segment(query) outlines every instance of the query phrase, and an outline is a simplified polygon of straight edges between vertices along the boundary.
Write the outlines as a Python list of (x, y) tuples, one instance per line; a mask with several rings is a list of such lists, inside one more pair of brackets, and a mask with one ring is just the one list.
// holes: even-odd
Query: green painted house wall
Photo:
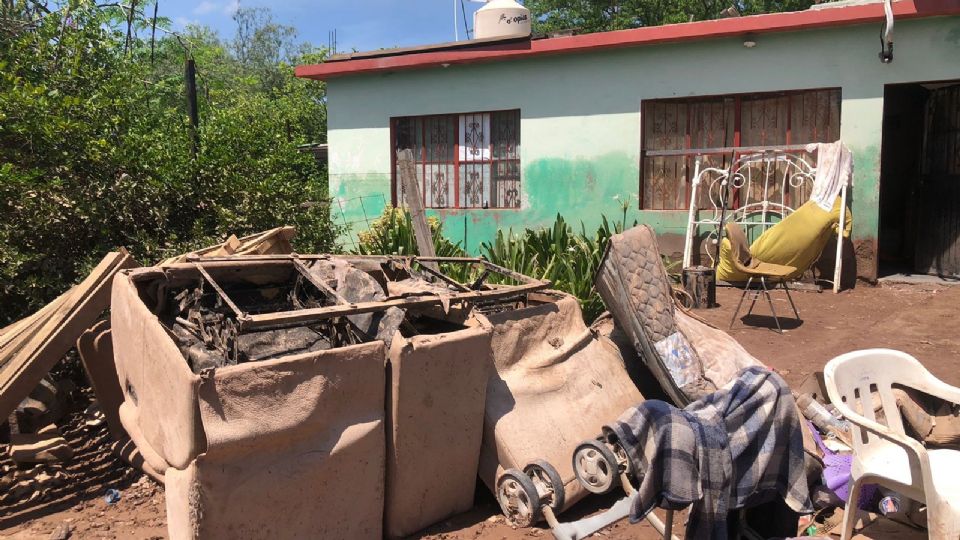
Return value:
[(390, 117), (520, 108), (521, 128), (522, 207), (518, 209), (429, 211), (445, 220), (445, 233), (455, 241), (462, 241), (466, 222), (466, 249), (476, 252), (480, 242), (491, 238), (498, 231), (550, 224), (558, 212), (572, 223), (582, 222), (589, 231), (599, 225), (602, 215), (618, 219), (622, 214), (620, 201), (630, 200), (627, 220), (651, 224), (660, 235), (667, 253), (681, 250), (687, 211), (638, 211), (637, 196), (640, 187), (641, 101), (647, 99), (833, 87), (841, 88), (841, 137), (854, 154), (855, 175), (852, 199), (854, 234), (862, 275), (875, 277), (884, 84), (960, 79), (960, 16), (898, 21), (895, 27), (895, 60), (889, 65), (878, 61), (880, 26), (875, 24), (756, 36), (757, 47), (745, 49), (742, 38), (729, 38), (402, 72), (352, 76), (328, 80), (328, 123), (330, 189), (356, 233), (390, 201)]

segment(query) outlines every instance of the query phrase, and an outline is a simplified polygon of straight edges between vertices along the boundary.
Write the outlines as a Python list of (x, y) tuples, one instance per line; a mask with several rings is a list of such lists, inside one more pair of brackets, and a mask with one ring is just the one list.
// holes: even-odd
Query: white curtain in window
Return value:
[(490, 160), (490, 113), (479, 113), (476, 114), (459, 115), (459, 158), (460, 162), (485, 161)]
[(491, 203), (490, 196), (490, 163), (461, 163), (459, 172), (460, 182), (460, 187), (459, 191), (460, 195), (459, 206), (463, 208), (482, 208), (489, 207)]

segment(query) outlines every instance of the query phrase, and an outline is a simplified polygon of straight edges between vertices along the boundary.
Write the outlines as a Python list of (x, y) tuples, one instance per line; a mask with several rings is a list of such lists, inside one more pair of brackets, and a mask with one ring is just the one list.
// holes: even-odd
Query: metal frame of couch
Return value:
[[(549, 288), (551, 281), (532, 278), (512, 271), (480, 258), (462, 257), (428, 257), (309, 255), (248, 255), (221, 257), (188, 256), (187, 262), (162, 267), (166, 273), (199, 274), (217, 293), (236, 316), (240, 331), (262, 330), (288, 328), (335, 317), (383, 311), (392, 307), (408, 308), (447, 304), (474, 303), (506, 299)], [(293, 265), (297, 272), (326, 295), (336, 301), (336, 305), (314, 308), (262, 314), (249, 314), (242, 311), (223, 289), (209, 271), (218, 267), (232, 268), (238, 265)], [(342, 298), (325, 284), (312, 278), (305, 263), (311, 261), (331, 258), (353, 261), (391, 264), (406, 270), (412, 275), (428, 274), (455, 289), (447, 295), (426, 294), (373, 302), (351, 303)], [(423, 263), (443, 263), (477, 265), (483, 268), (483, 272), (471, 284), (463, 284)], [(492, 273), (517, 281), (518, 285), (488, 285), (484, 282)]]

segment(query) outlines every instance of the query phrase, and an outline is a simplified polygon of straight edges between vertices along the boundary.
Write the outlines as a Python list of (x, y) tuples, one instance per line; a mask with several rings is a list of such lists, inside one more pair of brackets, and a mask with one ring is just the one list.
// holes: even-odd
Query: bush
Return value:
[(481, 254), (491, 262), (537, 278), (551, 280), (554, 288), (571, 294), (579, 299), (585, 321), (592, 322), (605, 308), (602, 300), (594, 289), (593, 283), (609, 237), (624, 230), (622, 221), (611, 226), (606, 217), (602, 217), (602, 224), (593, 235), (588, 235), (582, 223), (580, 233), (575, 233), (571, 226), (558, 214), (553, 226), (526, 230), (521, 234), (514, 234), (512, 229), (505, 234), (499, 230), (493, 241), (481, 243)]
[[(411, 216), (405, 209), (395, 208), (388, 205), (382, 214), (371, 223), (369, 229), (358, 233), (358, 245), (355, 253), (365, 255), (400, 255), (407, 256), (419, 254)], [(428, 217), (427, 221), (431, 231), (436, 255), (440, 257), (454, 257), (465, 256), (465, 252), (461, 249), (460, 244), (454, 244), (444, 236), (442, 223), (436, 217)]]
[[(0, 324), (32, 312), (76, 282), (109, 250), (125, 245), (142, 265), (222, 239), (232, 233), (242, 235), (281, 225), (297, 226), (296, 248), (304, 252), (332, 251), (339, 232), (329, 219), (326, 176), (309, 153), (297, 152), (297, 144), (323, 141), (323, 85), (294, 78), (289, 63), (276, 61), (269, 70), (282, 77), (258, 77), (255, 67), (238, 62), (214, 34), (195, 28), (187, 38), (169, 37), (157, 42), (152, 53), (150, 43), (136, 39), (126, 47), (124, 12), (115, 8), (102, 8), (87, 0), (74, 0), (49, 13), (29, 11), (22, 2), (0, 12), (0, 303)], [(197, 153), (193, 154), (191, 131), (185, 107), (183, 65), (185, 56), (196, 57), (200, 75), (200, 122)], [(282, 81), (266, 87), (263, 80)]]

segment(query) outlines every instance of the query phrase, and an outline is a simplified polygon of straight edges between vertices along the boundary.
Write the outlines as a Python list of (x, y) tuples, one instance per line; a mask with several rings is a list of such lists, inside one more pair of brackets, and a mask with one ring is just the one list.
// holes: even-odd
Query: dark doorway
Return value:
[(880, 276), (901, 273), (935, 274), (945, 277), (960, 277), (960, 82), (890, 85), (885, 88), (880, 190)]

